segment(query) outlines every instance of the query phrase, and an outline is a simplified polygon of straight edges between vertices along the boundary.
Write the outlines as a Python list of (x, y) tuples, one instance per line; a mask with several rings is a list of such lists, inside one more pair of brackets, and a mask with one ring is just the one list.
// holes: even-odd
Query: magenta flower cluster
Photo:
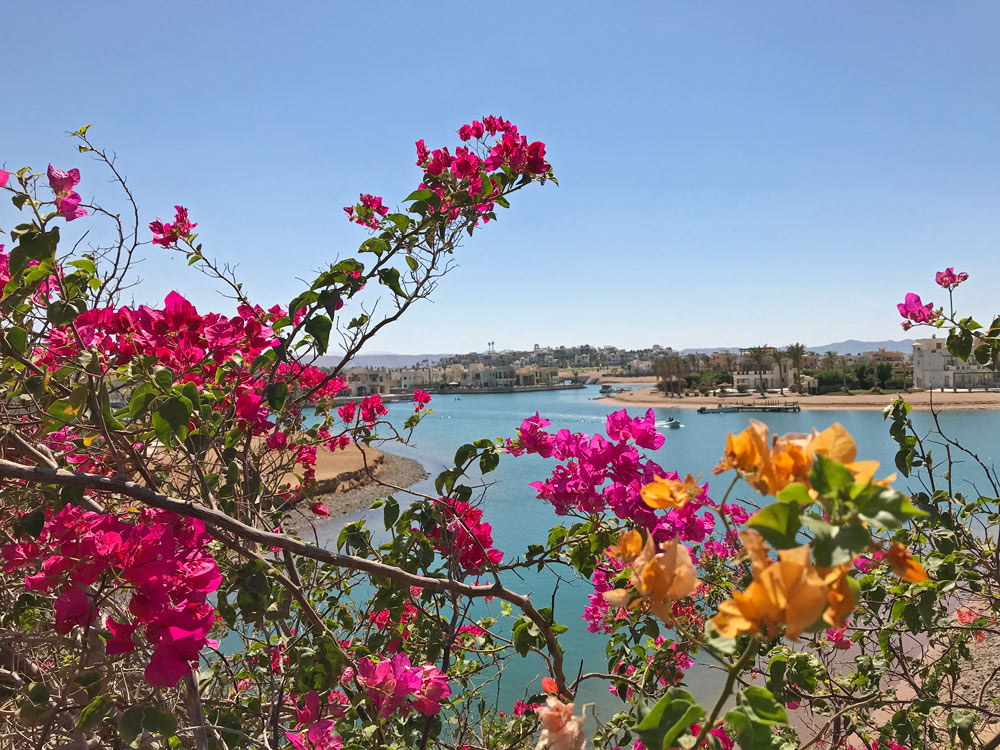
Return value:
[(358, 662), (357, 681), (366, 691), (378, 716), (383, 719), (398, 712), (405, 714), (412, 710), (428, 716), (438, 713), (441, 708), (441, 702), (452, 693), (446, 675), (440, 670), (429, 664), (413, 667), (405, 653), (399, 652), (390, 657), (375, 661), (366, 657)]
[(643, 417), (631, 418), (624, 409), (606, 417), (606, 438), (598, 434), (572, 433), (564, 428), (553, 435), (543, 430), (551, 423), (537, 414), (521, 423), (518, 440), (507, 441), (506, 450), (515, 455), (526, 453), (561, 461), (548, 480), (532, 483), (539, 497), (551, 503), (559, 516), (570, 513), (595, 514), (610, 508), (618, 517), (643, 527), (659, 540), (679, 539), (700, 542), (714, 529), (715, 519), (711, 514), (696, 515), (703, 507), (713, 505), (707, 494), (707, 483), (701, 486), (699, 496), (679, 509), (673, 509), (661, 516), (642, 501), (639, 491), (656, 477), (677, 479), (679, 474), (666, 470), (656, 462), (640, 453), (640, 449), (654, 451), (664, 446), (665, 436), (655, 430), (655, 415), (651, 408)]
[(47, 511), (45, 522), (37, 541), (19, 541), (0, 548), (4, 573), (25, 569), (25, 590), (54, 595), (55, 630), (66, 635), (75, 627), (87, 628), (101, 625), (93, 621), (104, 598), (127, 598), (127, 617), (122, 621), (109, 617), (104, 624), (106, 654), (110, 656), (134, 651), (137, 647), (134, 636), (141, 629), (153, 652), (144, 673), (149, 684), (170, 687), (190, 671), (201, 649), (211, 642), (208, 636), (214, 621), (214, 607), (207, 603), (207, 596), (218, 588), (222, 578), (214, 559), (206, 548), (209, 538), (203, 522), (148, 508), (131, 518), (98, 513), (67, 504), (60, 512)]
[(435, 525), (427, 534), (435, 549), (444, 556), (456, 562), (462, 572), (466, 574), (479, 572), (502, 561), (503, 553), (493, 547), (492, 528), (490, 524), (482, 521), (483, 512), (470, 503), (448, 498), (440, 497), (436, 504), (444, 523)]
[(193, 230), (198, 224), (190, 221), (187, 208), (180, 206), (175, 206), (175, 217), (173, 223), (165, 223), (159, 218), (147, 225), (154, 236), (153, 243), (165, 247), (176, 246), (180, 240), (189, 241), (193, 235)]

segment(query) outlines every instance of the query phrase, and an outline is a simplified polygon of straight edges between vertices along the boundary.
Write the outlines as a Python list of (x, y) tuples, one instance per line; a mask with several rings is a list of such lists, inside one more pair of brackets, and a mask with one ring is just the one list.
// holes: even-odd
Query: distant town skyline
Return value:
[[(933, 283), (934, 272), (951, 265), (972, 275), (959, 294), (961, 309), (982, 318), (994, 313), (990, 294), (999, 286), (1000, 186), (994, 165), (999, 161), (1000, 5), (980, 0), (957, 5), (918, 0), (821, 5), (775, 0), (749, 4), (635, 3), (628, 6), (511, 2), (504, 6), (386, 2), (374, 29), (370, 8), (304, 0), (293, 11), (271, 4), (247, 1), (236, 14), (228, 4), (178, 0), (167, 13), (157, 4), (107, 0), (100, 13), (71, 3), (46, 17), (46, 37), (73, 41), (39, 50), (37, 34), (13, 34), (5, 41), (9, 59), (30, 61), (4, 84), (19, 114), (0, 123), (0, 165), (82, 169), (81, 193), (117, 207), (104, 173), (63, 135), (89, 121), (94, 141), (114, 150), (139, 202), (142, 221), (171, 216), (175, 203), (188, 206), (207, 255), (237, 266), (247, 294), (264, 306), (289, 303), (311, 271), (353, 252), (367, 234), (341, 212), (365, 191), (397, 206), (419, 179), (413, 141), (454, 145), (459, 125), (493, 112), (514, 121), (529, 138), (544, 140), (560, 184), (526, 190), (456, 254), (457, 266), (432, 296), (370, 342), (379, 351), (470, 351), (497, 339), (497, 346), (523, 346), (541, 334), (553, 341), (612, 341), (629, 348), (660, 339), (665, 328), (675, 349), (730, 342), (787, 342), (900, 336), (895, 304), (910, 290), (938, 304), (947, 301)], [(202, 310), (232, 311), (210, 279), (186, 270), (184, 259), (147, 246), (135, 301), (157, 305), (175, 287)], [(37, 4), (19, 3), (2, 9), (6, 29), (37, 27)], [(504, 49), (501, 69), (491, 66), (482, 34), (442, 28), (442, 19), (460, 19), (462, 28), (486, 30)], [(451, 61), (444, 92), (425, 84), (443, 54)], [(92, 225), (76, 221), (65, 233), (68, 246)], [(77, 71), (86, 85), (66, 85), (68, 71)]]

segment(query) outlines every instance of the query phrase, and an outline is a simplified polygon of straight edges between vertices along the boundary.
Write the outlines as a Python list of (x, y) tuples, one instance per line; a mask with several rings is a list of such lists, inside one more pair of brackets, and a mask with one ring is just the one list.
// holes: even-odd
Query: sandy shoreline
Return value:
[[(721, 398), (713, 396), (700, 396), (677, 398), (668, 397), (648, 386), (599, 400), (611, 404), (627, 406), (671, 408), (713, 408), (720, 404), (751, 403), (761, 400), (758, 394), (746, 394)], [(881, 410), (897, 398), (897, 394), (868, 394), (850, 395), (839, 393), (820, 395), (801, 395), (788, 393), (784, 396), (768, 393), (767, 400), (797, 401), (803, 410)], [(1000, 393), (986, 392), (920, 392), (902, 394), (914, 409), (921, 410), (961, 410), (994, 409), (1000, 408)]]
[[(339, 487), (335, 491), (320, 492), (286, 513), (282, 525), (285, 530), (307, 528), (337, 517), (368, 509), (375, 500), (389, 496), (396, 491), (384, 485), (408, 488), (429, 476), (421, 463), (413, 459), (371, 449), (364, 449), (374, 478), (369, 477), (359, 456), (337, 460), (328, 459), (325, 466), (321, 458), (317, 463), (317, 478), (322, 486), (337, 483)], [(321, 502), (329, 512), (329, 517), (315, 515), (308, 508), (315, 502)]]

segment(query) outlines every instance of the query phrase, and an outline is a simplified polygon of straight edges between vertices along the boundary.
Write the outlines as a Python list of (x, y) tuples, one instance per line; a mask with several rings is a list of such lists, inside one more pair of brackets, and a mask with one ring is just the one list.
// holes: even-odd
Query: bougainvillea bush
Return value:
[[(292, 301), (251, 301), (234, 275), (198, 242), (198, 217), (179, 204), (168, 219), (143, 215), (114, 162), (81, 130), (74, 133), (85, 168), (0, 171), (14, 224), (0, 250), (2, 390), (0, 558), (0, 745), (44, 748), (554, 748), (902, 747), (980, 743), (994, 734), (995, 709), (986, 690), (975, 701), (948, 691), (977, 640), (992, 630), (997, 578), (994, 499), (954, 495), (924, 435), (915, 433), (904, 401), (887, 410), (902, 475), (924, 473), (928, 491), (908, 496), (872, 462), (859, 459), (853, 439), (839, 424), (809, 434), (776, 436), (758, 421), (720, 441), (721, 458), (711, 484), (649, 457), (664, 443), (651, 415), (610, 414), (601, 435), (554, 430), (543, 415), (530, 416), (505, 439), (485, 439), (462, 446), (430, 496), (387, 486), (379, 502), (384, 530), (350, 523), (328, 549), (287, 525), (290, 510), (323, 517), (315, 475), (318, 452), (406, 439), (430, 410), (430, 396), (417, 390), (404, 424), (392, 424), (380, 395), (350, 401), (341, 372), (368, 340), (433, 291), (462, 241), (485, 229), (524, 187), (555, 181), (544, 147), (498, 116), (461, 126), (458, 146), (432, 149), (416, 142), (416, 189), (396, 207), (367, 192), (343, 212), (364, 233), (356, 254), (334, 258)], [(540, 504), (549, 504), (562, 520), (523, 551), (496, 549), (482, 477), (525, 454), (550, 461), (551, 473), (532, 484)], [(177, 289), (155, 304), (131, 305), (135, 264), (147, 253), (178, 253), (233, 299), (228, 314), (199, 310)], [(899, 309), (910, 325), (952, 323), (957, 354), (995, 363), (998, 325), (987, 331), (909, 298)], [(526, 573), (545, 568), (592, 591), (584, 611), (555, 611), (553, 592), (522, 593)], [(607, 658), (606, 671), (582, 673), (559, 640), (573, 622)], [(525, 658), (540, 671), (513, 706), (497, 703), (506, 664)], [(85, 182), (109, 171), (128, 210), (115, 211), (84, 200)], [(587, 680), (606, 684), (617, 709), (587, 717), (573, 699)], [(703, 706), (685, 686), (691, 669), (715, 669), (718, 699)], [(315, 362), (338, 346), (341, 364), (321, 370)], [(965, 279), (948, 269), (948, 292)]]

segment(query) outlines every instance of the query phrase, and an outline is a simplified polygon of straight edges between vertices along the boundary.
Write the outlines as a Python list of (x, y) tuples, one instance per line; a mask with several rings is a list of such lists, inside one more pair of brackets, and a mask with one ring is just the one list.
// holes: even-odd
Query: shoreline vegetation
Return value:
[[(842, 393), (834, 393), (819, 395), (805, 395), (786, 392), (785, 396), (775, 393), (768, 393), (766, 399), (796, 401), (803, 410), (882, 410), (901, 394), (917, 410), (971, 410), (1000, 408), (1000, 393), (980, 391), (971, 392), (931, 391), (917, 391), (903, 394), (894, 393), (849, 395)], [(756, 393), (741, 394), (737, 397), (700, 396), (670, 397), (656, 390), (654, 386), (644, 386), (627, 392), (600, 399), (610, 404), (636, 407), (683, 408), (715, 407), (721, 404), (734, 404), (739, 401), (752, 403), (761, 397)]]
[[(332, 452), (324, 448), (318, 449), (316, 468), (317, 491), (284, 514), (283, 528), (298, 529), (325, 522), (330, 519), (368, 509), (374, 500), (393, 494), (387, 485), (408, 489), (429, 476), (421, 463), (413, 459), (367, 447), (363, 448), (353, 445), (342, 451)], [(309, 510), (315, 502), (322, 503), (328, 510), (329, 516), (316, 515)]]

